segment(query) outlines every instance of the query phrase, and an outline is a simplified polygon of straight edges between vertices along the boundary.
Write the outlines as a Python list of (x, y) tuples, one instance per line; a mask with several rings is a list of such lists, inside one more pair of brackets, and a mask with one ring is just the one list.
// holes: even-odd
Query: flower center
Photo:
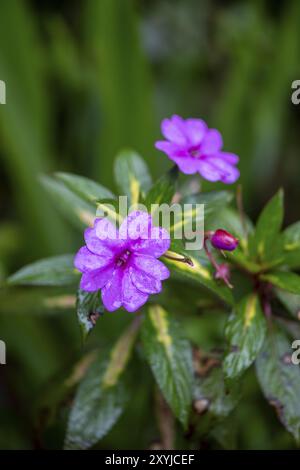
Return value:
[(193, 146), (189, 148), (189, 152), (191, 156), (195, 158), (199, 158), (201, 155), (200, 148), (199, 144), (198, 146)]
[(120, 267), (127, 263), (129, 257), (130, 257), (131, 252), (128, 250), (127, 250), (120, 255), (122, 256), (119, 256), (116, 263), (118, 267)]

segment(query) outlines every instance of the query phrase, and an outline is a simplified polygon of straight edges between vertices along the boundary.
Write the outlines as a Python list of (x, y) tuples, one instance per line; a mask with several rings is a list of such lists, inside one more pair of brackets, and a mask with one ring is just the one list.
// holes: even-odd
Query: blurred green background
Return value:
[[(55, 254), (74, 252), (82, 242), (82, 236), (65, 222), (38, 181), (39, 175), (53, 171), (69, 171), (90, 177), (113, 189), (112, 165), (115, 154), (123, 147), (133, 147), (142, 154), (155, 177), (170, 166), (166, 157), (154, 149), (154, 141), (160, 137), (160, 119), (175, 113), (184, 116), (201, 117), (223, 133), (225, 149), (241, 155), (240, 167), (246, 211), (255, 219), (263, 205), (280, 185), (285, 188), (286, 224), (299, 219), (300, 181), (299, 151), (300, 145), (300, 106), (291, 104), (291, 82), (300, 78), (300, 0), (283, 1), (133, 0), (22, 1), (12, 0), (0, 2), (0, 79), (6, 81), (7, 105), (0, 105), (0, 277), (3, 282), (7, 275), (29, 262)], [(28, 289), (8, 290), (4, 286), (0, 291), (0, 338), (7, 343), (7, 366), (0, 366), (0, 448), (60, 447), (62, 440), (64, 415), (53, 421), (42, 444), (38, 427), (43, 425), (42, 413), (36, 418), (36, 403), (56, 380), (81, 353), (79, 332), (71, 298), (64, 298), (70, 309), (53, 308), (52, 315), (42, 316), (45, 297), (58, 295), (55, 291), (40, 291), (38, 297)], [(274, 412), (266, 406), (250, 371), (246, 377), (245, 395), (238, 409), (230, 419), (230, 426), (237, 429), (236, 438), (238, 448), (292, 448), (293, 441), (277, 422)], [(155, 423), (146, 413), (151, 395), (137, 389), (135, 399), (117, 427), (99, 445), (103, 448), (146, 448), (156, 437)], [(111, 343), (128, 320), (128, 314), (105, 317), (94, 337), (94, 342)], [(198, 328), (192, 322), (193, 340), (204, 346), (221, 338), (223, 329), (204, 318)], [(137, 430), (129, 436), (123, 431), (129, 428)], [(206, 183), (206, 190), (219, 186)]]

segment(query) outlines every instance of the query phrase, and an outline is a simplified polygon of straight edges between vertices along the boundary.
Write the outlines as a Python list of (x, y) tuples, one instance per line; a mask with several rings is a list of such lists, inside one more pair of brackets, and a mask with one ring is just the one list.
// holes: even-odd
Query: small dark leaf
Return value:
[(142, 326), (142, 337), (145, 353), (155, 378), (165, 398), (176, 417), (180, 420), (184, 427), (187, 425), (188, 418), (192, 401), (193, 379), (193, 369), (191, 348), (188, 341), (182, 336), (182, 329), (172, 317), (160, 306), (150, 306)]
[(266, 321), (260, 305), (259, 298), (253, 294), (246, 297), (238, 304), (236, 313), (232, 313), (227, 322), (225, 329), (225, 333), (228, 343), (228, 351), (224, 359), (223, 368), (226, 377), (231, 378), (237, 377), (253, 363), (263, 344), (266, 332)]
[(266, 398), (275, 409), (278, 417), (287, 430), (294, 435), (295, 439), (300, 442), (300, 403), (299, 399), (300, 393), (300, 366), (292, 363), (292, 355), (294, 351), (291, 346), (291, 343), (281, 331), (274, 329), (266, 339), (263, 349), (256, 362), (256, 369), (259, 382)]
[[(224, 375), (221, 367), (218, 365), (213, 367), (203, 376), (197, 376), (194, 394), (194, 410), (200, 414), (205, 411), (214, 417), (223, 418), (225, 417), (234, 409), (238, 402), (240, 396), (239, 389), (237, 382), (230, 384), (225, 383), (224, 379)], [(205, 409), (201, 410), (200, 408), (201, 404), (205, 405)]]
[(90, 332), (94, 327), (99, 316), (104, 313), (104, 308), (102, 304), (100, 293), (99, 291), (95, 292), (87, 292), (79, 289), (77, 293), (77, 304), (76, 304), (78, 320), (82, 334), (83, 340), (85, 340)]

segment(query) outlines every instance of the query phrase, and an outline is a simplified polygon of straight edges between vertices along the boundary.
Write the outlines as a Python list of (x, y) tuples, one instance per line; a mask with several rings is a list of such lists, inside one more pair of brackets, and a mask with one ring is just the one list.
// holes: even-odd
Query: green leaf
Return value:
[(278, 417), (287, 430), (291, 433), (299, 443), (300, 437), (300, 403), (299, 399), (300, 393), (300, 370), (299, 365), (293, 365), (291, 358), (293, 351), (290, 342), (282, 332), (274, 329), (266, 339), (263, 349), (256, 362), (256, 369), (258, 378), (263, 392), (266, 398), (275, 409)]
[[(221, 300), (230, 305), (234, 305), (234, 300), (230, 289), (226, 286), (217, 282), (214, 278), (213, 270), (205, 264), (203, 260), (193, 252), (189, 251), (188, 256), (193, 265), (183, 262), (169, 259), (164, 257), (163, 261), (179, 279), (185, 279), (202, 285), (220, 298)], [(173, 257), (181, 259), (182, 257), (182, 249), (178, 252), (168, 251), (167, 254)]]
[(234, 195), (229, 191), (224, 190), (222, 191), (214, 191), (198, 193), (184, 197), (181, 202), (181, 204), (205, 204), (204, 212), (206, 218), (217, 212), (232, 201)]
[(281, 289), (275, 289), (275, 293), (278, 298), (284, 306), (290, 313), (293, 317), (298, 319), (299, 321), (300, 319), (300, 295), (293, 294), (289, 292), (287, 292)]
[(269, 282), (275, 286), (294, 294), (300, 294), (300, 276), (296, 273), (285, 271), (275, 271), (268, 274), (264, 274), (259, 277), (263, 280)]
[(8, 283), (12, 285), (29, 285), (52, 286), (72, 285), (78, 282), (79, 278), (79, 272), (74, 267), (74, 255), (61, 255), (37, 261), (24, 267), (8, 278)]
[(159, 205), (164, 203), (166, 204), (170, 204), (172, 199), (175, 192), (175, 187), (178, 176), (178, 168), (179, 167), (175, 166), (163, 176), (157, 180), (148, 192), (145, 198), (145, 205), (150, 212), (152, 204), (157, 204)]
[(182, 329), (177, 323), (162, 307), (153, 305), (149, 307), (142, 326), (142, 339), (146, 357), (149, 363), (155, 378), (165, 398), (175, 415), (185, 427), (187, 424), (192, 399), (193, 377), (193, 369), (191, 348), (188, 341), (182, 336)]
[(18, 313), (21, 315), (30, 316), (38, 315), (45, 316), (49, 316), (67, 314), (74, 311), (76, 303), (76, 295), (74, 295), (74, 284), (68, 288), (64, 286), (60, 287), (55, 286), (51, 287), (47, 286), (43, 287), (41, 286), (37, 289), (27, 289), (27, 287), (13, 286), (8, 284), (7, 287), (2, 287), (0, 291), (0, 314), (9, 316)]
[(283, 263), (288, 266), (292, 268), (300, 268), (300, 220), (285, 229), (283, 233), (283, 244), (284, 256)]
[(82, 229), (92, 225), (96, 215), (96, 205), (88, 202), (69, 189), (65, 184), (51, 177), (43, 175), (41, 178), (41, 182), (52, 198), (57, 205), (58, 208), (65, 217), (78, 228)]
[(86, 449), (97, 443), (114, 425), (122, 413), (128, 399), (128, 392), (124, 375), (129, 360), (131, 356), (133, 346), (137, 335), (139, 323), (139, 319), (137, 316), (135, 320), (120, 338), (109, 354), (104, 354), (102, 350), (98, 357), (88, 371), (85, 377), (79, 386), (69, 417), (65, 442), (65, 449)]
[(31, 316), (38, 315), (45, 316), (49, 316), (67, 314), (74, 311), (76, 303), (76, 297), (74, 294), (74, 286), (67, 287), (51, 287), (47, 286), (36, 289), (30, 289), (18, 286), (14, 287), (9, 285), (5, 288), (1, 288), (0, 293), (0, 314), (10, 316), (19, 313), (20, 315)]
[(112, 222), (116, 224), (116, 225), (121, 223), (123, 219), (121, 214), (120, 213), (120, 209), (118, 201), (114, 199), (103, 199), (99, 201), (97, 201), (97, 207), (96, 216), (99, 217), (106, 217)]
[(266, 332), (266, 321), (261, 308), (259, 299), (254, 293), (244, 298), (236, 307), (237, 312), (230, 315), (225, 328), (225, 335), (228, 342), (228, 351), (224, 359), (223, 368), (226, 377), (230, 378), (234, 378), (238, 376), (250, 366), (256, 358), (263, 344)]
[(98, 317), (104, 313), (104, 308), (102, 304), (100, 293), (99, 291), (95, 292), (89, 292), (78, 289), (77, 296), (77, 302), (76, 306), (77, 310), (77, 316), (81, 331), (83, 340), (85, 340), (90, 332), (94, 327)]
[(128, 206), (139, 203), (140, 195), (148, 191), (152, 183), (150, 174), (146, 165), (142, 158), (135, 152), (130, 150), (123, 150), (117, 157), (115, 161), (115, 175), (116, 181), (122, 194), (127, 195), (129, 199)]
[(239, 400), (240, 396), (238, 384), (236, 381), (230, 385), (225, 382), (222, 367), (218, 366), (214, 366), (204, 375), (198, 375), (196, 381), (194, 393), (194, 409), (200, 414), (207, 412), (213, 417), (224, 418), (235, 408)]
[[(186, 235), (189, 239), (195, 231), (203, 230), (203, 226), (201, 226), (206, 220), (208, 216), (212, 216), (214, 214), (231, 200), (231, 193), (227, 191), (213, 191), (210, 193), (200, 193), (183, 198), (178, 206), (181, 211), (177, 210), (177, 205), (174, 205), (174, 222), (171, 221), (170, 232), (172, 238), (182, 238)], [(186, 234), (184, 233), (188, 230), (190, 233)]]
[(281, 251), (282, 243), (281, 238), (279, 235), (283, 219), (283, 191), (279, 190), (277, 194), (270, 200), (263, 210), (258, 219), (255, 230), (250, 240), (250, 252), (252, 256), (261, 262), (267, 262), (282, 257)]
[(96, 182), (85, 177), (79, 176), (74, 174), (61, 172), (58, 172), (54, 175), (66, 185), (71, 191), (79, 196), (89, 202), (94, 202), (100, 199), (115, 198), (112, 192), (100, 184)]

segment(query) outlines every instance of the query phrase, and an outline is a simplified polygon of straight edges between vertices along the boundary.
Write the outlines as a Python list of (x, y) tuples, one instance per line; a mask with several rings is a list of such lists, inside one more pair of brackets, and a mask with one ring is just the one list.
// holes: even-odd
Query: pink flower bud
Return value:
[(222, 229), (218, 229), (210, 236), (210, 240), (213, 247), (218, 249), (220, 250), (231, 251), (235, 250), (238, 245), (239, 241), (233, 235), (226, 231)]

